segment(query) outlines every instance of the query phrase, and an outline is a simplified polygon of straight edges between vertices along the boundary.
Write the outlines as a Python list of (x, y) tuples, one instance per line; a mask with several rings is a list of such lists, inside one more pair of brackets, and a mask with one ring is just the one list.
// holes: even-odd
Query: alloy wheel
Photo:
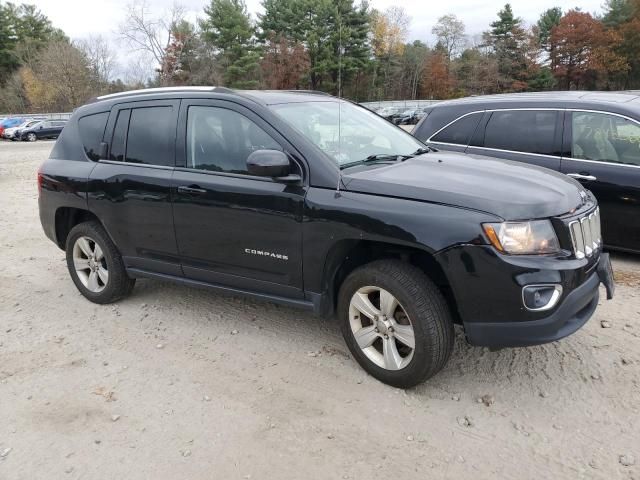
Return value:
[(97, 242), (88, 236), (81, 236), (76, 241), (73, 247), (73, 262), (75, 270), (82, 284), (92, 293), (99, 293), (107, 286), (109, 278), (108, 270), (103, 250)]
[(387, 290), (374, 286), (365, 286), (356, 291), (351, 299), (349, 307), (349, 319), (351, 330), (358, 345), (367, 358), (379, 367), (388, 370), (400, 370), (404, 368), (411, 362), (415, 349), (415, 334), (410, 318), (398, 300)]

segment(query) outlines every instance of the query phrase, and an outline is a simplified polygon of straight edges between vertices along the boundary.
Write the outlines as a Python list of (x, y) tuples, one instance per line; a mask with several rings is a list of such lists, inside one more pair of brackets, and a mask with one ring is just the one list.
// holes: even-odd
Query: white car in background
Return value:
[(11, 140), (15, 139), (16, 132), (22, 129), (32, 126), (42, 120), (35, 120), (31, 119), (24, 122), (18, 126), (5, 129), (2, 136), (6, 139), (11, 139)]

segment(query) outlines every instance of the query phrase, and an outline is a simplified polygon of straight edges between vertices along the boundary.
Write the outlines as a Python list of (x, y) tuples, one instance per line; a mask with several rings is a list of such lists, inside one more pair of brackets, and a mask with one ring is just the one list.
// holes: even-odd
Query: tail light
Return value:
[(42, 167), (41, 167), (38, 169), (37, 176), (38, 196), (40, 196), (42, 191), (43, 178)]

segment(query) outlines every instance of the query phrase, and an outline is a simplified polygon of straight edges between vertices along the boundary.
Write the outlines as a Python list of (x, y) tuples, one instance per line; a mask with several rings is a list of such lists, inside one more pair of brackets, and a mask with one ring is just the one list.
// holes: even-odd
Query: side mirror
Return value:
[(288, 176), (290, 171), (290, 161), (286, 154), (281, 151), (275, 150), (256, 150), (250, 154), (247, 160), (247, 170), (252, 175), (275, 178)]

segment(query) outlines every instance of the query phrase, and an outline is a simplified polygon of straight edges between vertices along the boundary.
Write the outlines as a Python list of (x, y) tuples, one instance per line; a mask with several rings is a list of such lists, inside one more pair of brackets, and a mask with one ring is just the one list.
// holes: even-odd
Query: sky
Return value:
[[(375, 8), (382, 10), (394, 5), (402, 6), (412, 18), (411, 40), (418, 39), (432, 43), (431, 28), (440, 16), (450, 13), (454, 14), (466, 24), (468, 34), (477, 34), (487, 29), (507, 0), (454, 0), (444, 1), (422, 0), (370, 0), (370, 4)], [(115, 32), (122, 21), (126, 6), (131, 0), (23, 0), (27, 3), (34, 4), (51, 19), (55, 26), (62, 29), (74, 40), (93, 34), (101, 34), (109, 36)], [(565, 11), (571, 8), (578, 7), (587, 12), (600, 12), (603, 0), (510, 0), (516, 15), (522, 18), (528, 23), (534, 23), (543, 10), (559, 5)], [(191, 13), (192, 18), (201, 13), (208, 0), (178, 0), (178, 3), (184, 5)], [(171, 6), (175, 0), (148, 0), (154, 11), (161, 12)], [(253, 15), (260, 11), (261, 0), (245, 0), (249, 10)]]
[[(433, 46), (434, 38), (430, 31), (439, 17), (446, 14), (452, 13), (465, 23), (467, 34), (471, 36), (478, 34), (489, 28), (489, 24), (496, 19), (497, 13), (508, 0), (453, 0), (445, 1), (423, 0), (369, 0), (370, 5), (376, 9), (383, 10), (391, 6), (402, 6), (412, 19), (409, 40), (421, 40)], [(53, 22), (54, 26), (62, 29), (71, 39), (78, 40), (93, 35), (101, 35), (116, 41), (118, 27), (123, 21), (126, 9), (131, 0), (21, 0), (27, 3), (34, 4)], [(604, 0), (510, 0), (515, 14), (523, 19), (528, 24), (535, 24), (541, 12), (549, 8), (559, 5), (564, 11), (577, 7), (584, 11), (592, 13), (601, 11), (601, 6)], [(188, 18), (193, 21), (198, 16), (202, 16), (204, 7), (210, 0), (177, 0), (178, 3), (186, 7), (189, 12)], [(154, 14), (159, 14), (169, 9), (176, 0), (148, 0)], [(261, 10), (261, 0), (245, 0), (249, 11), (255, 17)], [(115, 47), (122, 60), (128, 56), (126, 45), (120, 44)]]

